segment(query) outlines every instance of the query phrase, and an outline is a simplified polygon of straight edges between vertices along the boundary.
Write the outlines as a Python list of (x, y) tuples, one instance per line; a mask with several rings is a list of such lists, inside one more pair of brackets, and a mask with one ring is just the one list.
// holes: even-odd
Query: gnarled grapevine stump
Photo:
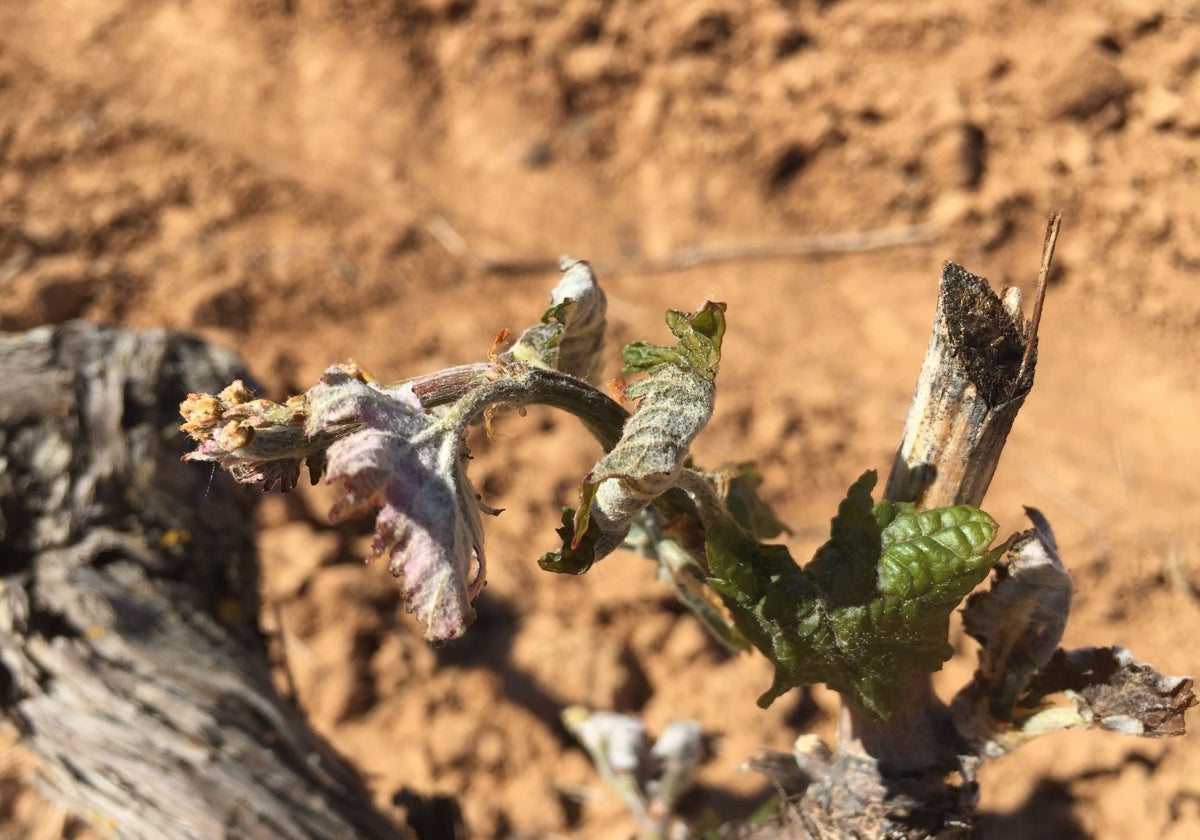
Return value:
[(177, 333), (120, 331), (78, 322), (0, 338), (0, 704), (38, 757), (46, 793), (106, 834), (128, 838), (194, 837), (283, 838), (400, 837), (402, 832), (374, 808), (361, 782), (272, 686), (264, 640), (258, 628), (257, 561), (253, 529), (254, 495), (227, 477), (180, 463), (186, 442), (177, 430), (179, 401), (190, 391), (212, 391), (245, 374), (233, 355)]

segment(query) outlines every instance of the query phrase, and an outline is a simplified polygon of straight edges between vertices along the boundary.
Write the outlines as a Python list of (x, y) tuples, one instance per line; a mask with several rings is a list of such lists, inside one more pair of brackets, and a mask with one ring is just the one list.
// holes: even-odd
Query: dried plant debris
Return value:
[[(1011, 751), (1039, 734), (1070, 728), (1099, 728), (1152, 738), (1184, 734), (1184, 711), (1197, 703), (1190, 678), (1166, 677), (1137, 661), (1123, 648), (1087, 648), (1070, 652), (1058, 648), (1069, 614), (1073, 587), (1060, 561), (1050, 525), (1036, 509), (1026, 508), (1034, 529), (1017, 536), (989, 591), (971, 597), (964, 612), (964, 629), (981, 644), (979, 670), (952, 703), (953, 719), (961, 735), (980, 755), (995, 756)], [(1049, 706), (1049, 698), (1064, 693), (1074, 706)]]
[[(955, 703), (955, 725), (977, 754), (993, 757), (1007, 753), (1040, 735), (1066, 729), (1100, 729), (1145, 737), (1171, 737), (1185, 734), (1185, 711), (1197, 704), (1192, 678), (1163, 676), (1149, 665), (1136, 661), (1128, 650), (1118, 647), (1057, 650), (1047, 665), (1035, 675), (1021, 704), (1031, 710), (1008, 721), (997, 721), (979, 713), (979, 707)], [(1073, 706), (1048, 706), (1047, 699), (1056, 694), (1065, 694)]]
[(950, 351), (965, 371), (967, 379), (975, 385), (988, 406), (998, 406), (1029, 390), (1032, 384), (1032, 366), (1027, 367), (1024, 362), (1027, 343), (1037, 339), (1031, 333), (1032, 327), (1024, 322), (1018, 305), (1012, 310), (992, 291), (986, 280), (953, 263), (944, 264), (939, 316), (943, 319)]
[(195, 450), (184, 456), (185, 460), (214, 461), (241, 483), (261, 483), (265, 492), (277, 486), (285, 493), (298, 483), (301, 466), (307, 461), (311, 482), (316, 484), (324, 470), (324, 449), (341, 434), (347, 433), (353, 426), (330, 433), (327, 438), (314, 441), (305, 434), (306, 406), (303, 396), (290, 398), (284, 405), (256, 398), (242, 380), (237, 380), (217, 395), (192, 393), (179, 407), (184, 421), (181, 428), (201, 444)]
[(1071, 606), (1073, 590), (1072, 584), (1057, 554), (1057, 547), (1050, 525), (1037, 509), (1025, 508), (1035, 527), (1012, 540), (1005, 565), (998, 566), (991, 590), (971, 596), (963, 613), (964, 630), (981, 644), (980, 665), (975, 681), (986, 688), (991, 715), (1000, 720), (1008, 719), (1033, 674), (1048, 663), (1063, 636)]
[(1030, 687), (1031, 698), (1038, 698), (1064, 690), (1075, 702), (1079, 725), (1146, 737), (1170, 737), (1184, 734), (1184, 712), (1197, 704), (1192, 678), (1163, 676), (1148, 665), (1138, 662), (1128, 650), (1118, 647), (1105, 647), (1056, 652), (1048, 666), (1038, 673)]

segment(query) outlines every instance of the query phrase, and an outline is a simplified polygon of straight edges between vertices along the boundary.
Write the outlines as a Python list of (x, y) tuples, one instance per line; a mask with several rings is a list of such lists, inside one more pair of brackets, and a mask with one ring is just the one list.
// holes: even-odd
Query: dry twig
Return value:
[[(702, 266), (731, 262), (771, 259), (808, 258), (869, 251), (908, 245), (931, 243), (937, 239), (938, 231), (930, 225), (916, 224), (868, 231), (822, 234), (790, 238), (694, 245), (676, 250), (660, 257), (642, 257), (591, 260), (596, 271), (606, 275), (655, 274), (682, 271)], [(514, 275), (552, 272), (558, 268), (559, 257), (505, 257), (472, 250), (462, 235), (441, 215), (426, 222), (426, 229), (450, 254), (490, 273)]]

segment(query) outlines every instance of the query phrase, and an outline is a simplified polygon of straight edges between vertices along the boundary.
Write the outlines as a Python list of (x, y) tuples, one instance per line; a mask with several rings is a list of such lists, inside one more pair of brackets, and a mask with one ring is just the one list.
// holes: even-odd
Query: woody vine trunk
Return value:
[(258, 624), (258, 571), (253, 526), (256, 495), (224, 475), (182, 464), (175, 406), (190, 391), (210, 389), (245, 374), (231, 353), (169, 331), (128, 332), (76, 322), (0, 338), (0, 649), (0, 704), (39, 761), (39, 782), (48, 795), (106, 836), (129, 838), (194, 837), (290, 838), (403, 837), (373, 805), (364, 784), (272, 686), (267, 649)]

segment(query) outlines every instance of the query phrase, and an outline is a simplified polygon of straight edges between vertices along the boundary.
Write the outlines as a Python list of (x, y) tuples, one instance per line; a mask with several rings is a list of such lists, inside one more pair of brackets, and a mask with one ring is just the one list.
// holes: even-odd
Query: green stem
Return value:
[(578, 417), (607, 452), (617, 444), (629, 413), (615, 401), (588, 383), (559, 371), (517, 363), (485, 362), (451, 368), (410, 380), (415, 393), (426, 408), (454, 404), (466, 423), (477, 419), (492, 405), (518, 406), (542, 404), (563, 410)]

